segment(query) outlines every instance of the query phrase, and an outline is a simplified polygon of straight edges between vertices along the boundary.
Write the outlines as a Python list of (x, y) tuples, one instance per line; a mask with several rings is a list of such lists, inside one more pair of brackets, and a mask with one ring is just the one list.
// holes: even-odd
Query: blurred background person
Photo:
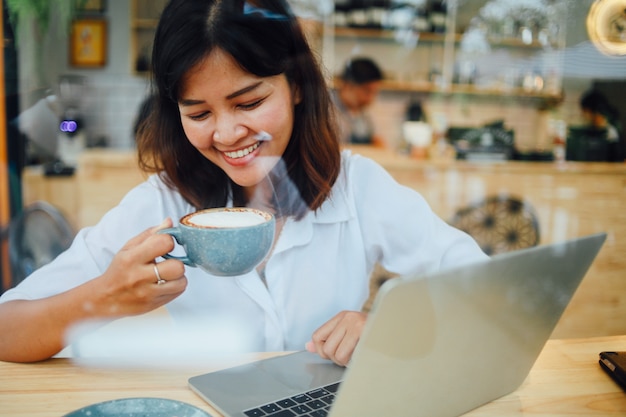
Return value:
[(595, 129), (606, 130), (606, 139), (609, 145), (608, 158), (609, 161), (624, 161), (624, 156), (623, 135), (619, 120), (619, 113), (617, 110), (600, 91), (591, 89), (582, 95), (580, 99), (580, 107), (584, 121), (587, 125)]
[(365, 144), (380, 146), (385, 146), (385, 142), (380, 136), (376, 135), (374, 124), (367, 110), (370, 105), (377, 99), (383, 77), (381, 69), (372, 59), (365, 57), (356, 57), (349, 60), (344, 67), (343, 71), (338, 78), (333, 95), (333, 99), (338, 110), (339, 123), (341, 131), (340, 138), (342, 143)]

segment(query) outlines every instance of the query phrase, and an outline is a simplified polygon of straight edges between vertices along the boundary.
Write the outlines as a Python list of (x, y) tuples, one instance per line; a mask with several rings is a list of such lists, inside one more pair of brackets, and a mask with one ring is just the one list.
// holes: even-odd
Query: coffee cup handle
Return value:
[[(177, 227), (162, 229), (157, 231), (158, 234), (169, 234), (175, 239), (177, 243), (181, 245), (183, 244), (181, 230)], [(176, 256), (168, 253), (161, 256), (165, 259), (173, 259), (178, 260), (182, 262), (186, 265), (194, 267), (197, 265), (191, 261), (188, 256)]]

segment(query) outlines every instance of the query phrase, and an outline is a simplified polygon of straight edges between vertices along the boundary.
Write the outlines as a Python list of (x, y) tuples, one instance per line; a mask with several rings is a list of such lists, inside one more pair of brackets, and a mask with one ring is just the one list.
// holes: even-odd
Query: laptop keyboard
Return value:
[(289, 397), (251, 409), (244, 411), (244, 414), (249, 417), (323, 417), (327, 416), (331, 405), (334, 399), (340, 383), (338, 382), (326, 386)]

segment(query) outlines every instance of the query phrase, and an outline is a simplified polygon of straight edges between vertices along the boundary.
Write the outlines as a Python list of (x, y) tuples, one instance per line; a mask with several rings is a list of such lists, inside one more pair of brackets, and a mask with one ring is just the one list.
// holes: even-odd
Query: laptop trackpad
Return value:
[(340, 381), (346, 368), (337, 366), (333, 363), (307, 351), (302, 351), (268, 359), (240, 366), (201, 375), (189, 379), (189, 386), (208, 402), (222, 412), (230, 413), (262, 404), (335, 382)]

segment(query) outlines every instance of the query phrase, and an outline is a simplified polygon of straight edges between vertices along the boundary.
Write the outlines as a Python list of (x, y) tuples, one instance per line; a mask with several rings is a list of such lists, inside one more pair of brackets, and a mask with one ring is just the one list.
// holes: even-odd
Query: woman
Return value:
[[(67, 330), (87, 319), (111, 320), (145, 313), (165, 305), (175, 322), (209, 319), (226, 320), (251, 339), (250, 350), (296, 350), (305, 347), (343, 366), (349, 361), (367, 317), (359, 310), (368, 296), (368, 276), (377, 261), (394, 273), (424, 272), (486, 258), (471, 237), (451, 227), (434, 215), (419, 194), (396, 183), (382, 168), (370, 160), (339, 150), (331, 102), (320, 70), (299, 26), (284, 0), (234, 1), (172, 0), (164, 10), (154, 39), (153, 72), (156, 98), (149, 119), (141, 125), (138, 144), (141, 166), (156, 174), (134, 189), (95, 226), (80, 231), (70, 249), (2, 296), (0, 307), (0, 360), (31, 362), (47, 358), (63, 349)], [(174, 219), (201, 208), (227, 205), (259, 207), (274, 212), (278, 219), (275, 245), (266, 263), (245, 276), (229, 278), (211, 276), (196, 268), (187, 268), (177, 260), (159, 258), (174, 249), (172, 237), (154, 233), (158, 227), (169, 227)]]

